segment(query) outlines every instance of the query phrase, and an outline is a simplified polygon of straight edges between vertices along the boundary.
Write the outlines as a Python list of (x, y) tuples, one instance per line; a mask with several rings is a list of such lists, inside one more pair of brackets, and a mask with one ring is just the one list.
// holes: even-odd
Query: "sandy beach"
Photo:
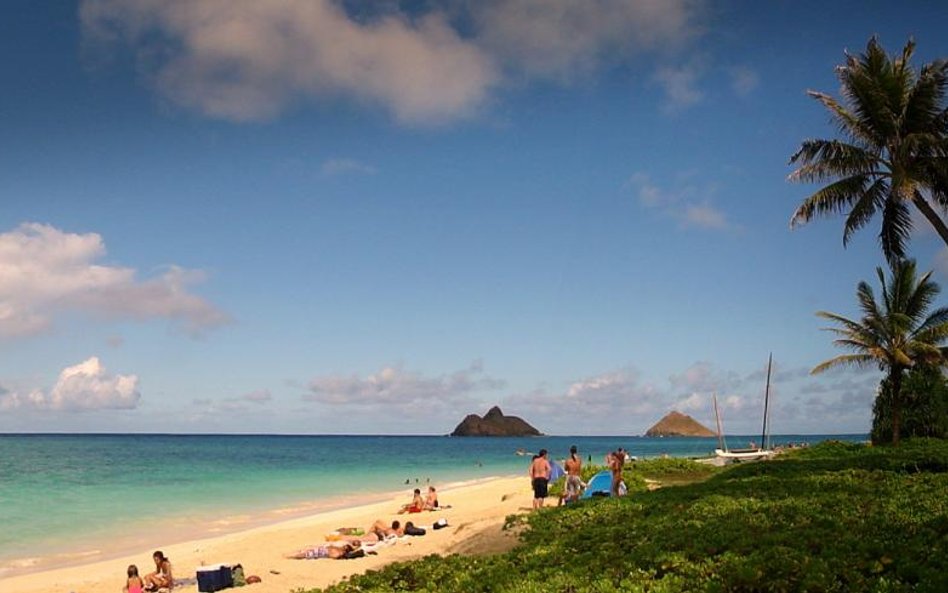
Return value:
[[(119, 558), (18, 576), (0, 580), (0, 591), (7, 593), (117, 593), (122, 589), (126, 567), (135, 563), (143, 574), (154, 569), (150, 553), (160, 548), (172, 561), (176, 579), (194, 578), (197, 567), (217, 563), (241, 563), (247, 575), (260, 575), (262, 582), (243, 589), (249, 593), (286, 593), (294, 589), (326, 586), (343, 578), (396, 561), (422, 557), (430, 554), (479, 553), (505, 549), (516, 544), (516, 537), (501, 530), (506, 515), (529, 510), (532, 496), (528, 479), (524, 477), (502, 477), (442, 491), (439, 497), (442, 504), (452, 507), (439, 511), (398, 516), (397, 511), (408, 499), (407, 495), (382, 502), (311, 515), (231, 534), (172, 544), (161, 542)], [(378, 554), (350, 560), (289, 560), (282, 556), (304, 547), (324, 543), (326, 534), (341, 526), (365, 527), (378, 519), (409, 521), (426, 528), (442, 517), (448, 521), (448, 528), (428, 531), (425, 536), (400, 538), (396, 543), (380, 548)], [(186, 593), (197, 592), (197, 585), (189, 584), (174, 589)]]

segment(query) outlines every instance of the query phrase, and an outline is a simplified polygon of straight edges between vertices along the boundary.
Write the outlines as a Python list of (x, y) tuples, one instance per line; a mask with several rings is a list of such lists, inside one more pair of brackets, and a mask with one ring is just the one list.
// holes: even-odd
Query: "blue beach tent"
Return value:
[(590, 498), (594, 496), (611, 496), (612, 474), (610, 470), (604, 470), (594, 475), (589, 481), (585, 490), (580, 498)]

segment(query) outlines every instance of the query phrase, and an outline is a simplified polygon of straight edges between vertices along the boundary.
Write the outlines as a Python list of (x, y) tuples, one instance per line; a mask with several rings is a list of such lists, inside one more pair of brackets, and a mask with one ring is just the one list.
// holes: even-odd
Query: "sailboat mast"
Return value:
[(718, 439), (719, 449), (726, 450), (723, 437), (721, 423), (717, 401), (716, 396), (716, 392), (713, 392), (713, 403), (716, 422), (717, 435)]
[(767, 379), (765, 393), (765, 402), (763, 420), (761, 442), (760, 449), (766, 449), (767, 445), (766, 440), (768, 432), (769, 397), (772, 365), (772, 353), (770, 353), (768, 361)]

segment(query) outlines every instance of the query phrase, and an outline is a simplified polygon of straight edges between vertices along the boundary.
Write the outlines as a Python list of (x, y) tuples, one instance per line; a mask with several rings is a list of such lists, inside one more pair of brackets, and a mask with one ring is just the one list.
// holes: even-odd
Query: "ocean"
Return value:
[[(0, 577), (100, 559), (147, 548), (157, 541), (170, 543), (243, 529), (324, 510), (381, 500), (402, 492), (408, 501), (411, 489), (431, 484), (441, 488), (495, 476), (525, 475), (530, 461), (529, 454), (546, 447), (554, 459), (564, 458), (574, 443), (584, 457), (600, 463), (607, 452), (621, 446), (638, 458), (710, 456), (717, 443), (715, 438), (574, 437), (487, 438), (426, 436), (153, 435), (130, 434), (0, 434)], [(828, 439), (863, 441), (867, 435), (775, 435), (774, 443), (813, 443)], [(731, 446), (745, 445), (754, 436), (729, 436)]]

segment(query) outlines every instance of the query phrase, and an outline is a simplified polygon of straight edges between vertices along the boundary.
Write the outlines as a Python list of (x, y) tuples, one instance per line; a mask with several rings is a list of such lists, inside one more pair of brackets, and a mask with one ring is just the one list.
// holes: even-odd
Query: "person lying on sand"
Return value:
[(360, 549), (361, 545), (358, 541), (343, 543), (344, 542), (332, 543), (301, 549), (294, 553), (283, 556), (288, 559), (320, 559), (324, 558), (335, 559), (340, 559), (353, 556), (356, 551)]
[(400, 537), (404, 535), (404, 528), (398, 520), (393, 521), (390, 526), (380, 519), (374, 522), (372, 526), (365, 530), (365, 533), (361, 535), (349, 535), (337, 533), (333, 534), (333, 538), (337, 541), (354, 543), (352, 542), (373, 543), (379, 542), (396, 537)]
[(402, 506), (398, 512), (399, 514), (408, 513), (417, 513), (422, 511), (425, 507), (425, 501), (421, 495), (420, 489), (416, 488), (413, 493), (413, 498), (411, 502)]

